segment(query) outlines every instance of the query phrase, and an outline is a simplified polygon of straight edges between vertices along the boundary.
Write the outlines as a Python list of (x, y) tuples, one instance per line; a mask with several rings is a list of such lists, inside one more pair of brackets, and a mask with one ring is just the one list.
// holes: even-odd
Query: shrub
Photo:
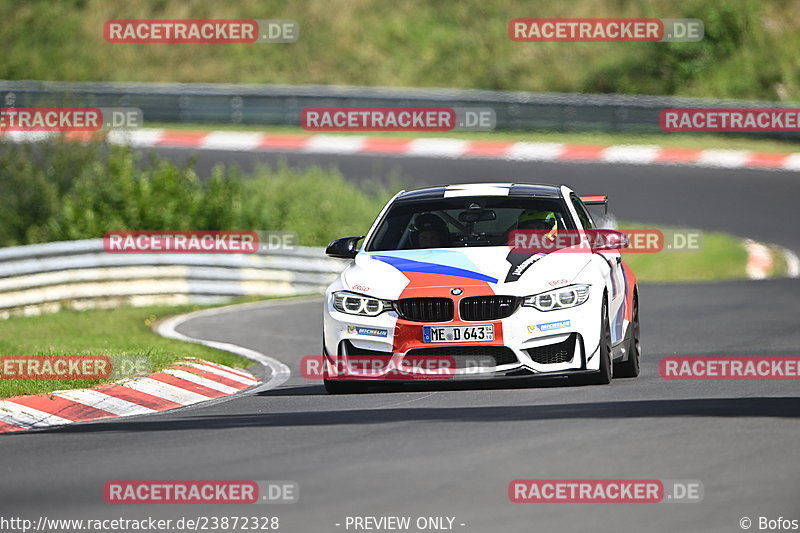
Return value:
[(206, 181), (197, 176), (191, 163), (183, 167), (154, 156), (143, 162), (131, 148), (102, 144), (77, 144), (58, 140), (28, 145), (0, 144), (0, 246), (102, 237), (109, 230), (285, 230), (298, 232), (301, 245), (323, 245), (340, 236), (364, 233), (389, 196), (388, 189), (377, 187), (367, 190), (348, 181), (336, 170), (315, 167), (296, 171), (282, 164), (274, 169), (261, 165), (251, 174), (244, 174), (237, 167), (216, 166)]

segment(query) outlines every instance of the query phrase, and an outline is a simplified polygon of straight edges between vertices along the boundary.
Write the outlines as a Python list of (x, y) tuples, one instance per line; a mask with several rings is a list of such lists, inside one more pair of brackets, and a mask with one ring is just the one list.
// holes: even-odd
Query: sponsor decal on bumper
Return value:
[(553, 322), (533, 325), (529, 325), (527, 328), (529, 333), (531, 334), (539, 332), (546, 332), (559, 329), (567, 328), (571, 326), (571, 320), (562, 320)]
[(375, 328), (358, 326), (348, 325), (347, 328), (347, 334), (355, 334), (364, 336), (368, 336), (384, 338), (388, 338), (388, 330), (379, 328)]

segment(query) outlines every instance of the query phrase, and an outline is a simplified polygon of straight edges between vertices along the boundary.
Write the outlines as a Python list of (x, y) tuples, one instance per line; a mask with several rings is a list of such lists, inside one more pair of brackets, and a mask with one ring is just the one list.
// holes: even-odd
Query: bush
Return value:
[[(622, 55), (608, 58), (600, 62), (592, 76), (587, 79), (581, 90), (586, 92), (664, 94), (697, 93), (712, 97), (775, 98), (773, 88), (775, 80), (762, 84), (753, 79), (734, 90), (735, 79), (744, 77), (740, 71), (738, 77), (728, 72), (724, 78), (727, 86), (708, 89), (708, 78), (710, 73), (717, 74), (719, 68), (732, 58), (739, 57), (746, 52), (753, 42), (762, 40), (765, 31), (759, 21), (759, 4), (754, 0), (743, 0), (733, 5), (726, 5), (710, 0), (693, 0), (684, 4), (683, 12), (679, 18), (695, 18), (703, 21), (705, 32), (703, 40), (696, 43), (644, 43)], [(653, 17), (664, 16), (654, 11), (646, 15)], [(765, 70), (768, 62), (764, 61), (757, 70)]]
[(347, 181), (338, 171), (315, 168), (299, 171), (282, 165), (275, 169), (261, 166), (248, 176), (235, 167), (216, 166), (207, 180), (200, 179), (190, 164), (182, 168), (153, 156), (143, 162), (131, 148), (96, 143), (85, 144), (55, 141), (28, 145), (0, 144), (0, 246), (102, 237), (109, 230), (285, 230), (297, 232), (302, 245), (324, 245), (336, 237), (364, 233), (390, 195), (385, 188), (364, 189)]

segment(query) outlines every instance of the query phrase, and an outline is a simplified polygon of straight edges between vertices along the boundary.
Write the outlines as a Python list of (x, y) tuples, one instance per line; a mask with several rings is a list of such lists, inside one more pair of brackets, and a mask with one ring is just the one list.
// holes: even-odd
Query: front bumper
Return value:
[[(600, 327), (600, 306), (590, 297), (589, 301), (574, 308), (544, 312), (523, 306), (508, 318), (475, 322), (454, 321), (432, 324), (407, 321), (390, 311), (375, 317), (363, 317), (337, 312), (328, 301), (324, 315), (324, 340), (326, 363), (326, 376), (330, 379), (374, 380), (407, 379), (443, 380), (534, 377), (548, 377), (595, 372), (599, 370), (598, 350)], [(423, 327), (427, 325), (471, 325), (494, 324), (494, 341), (475, 343), (423, 343)], [(443, 373), (441, 368), (426, 368), (418, 363), (426, 357), (436, 358), (444, 364), (445, 358), (454, 366), (452, 371)], [(365, 366), (360, 363), (371, 358), (375, 363)]]

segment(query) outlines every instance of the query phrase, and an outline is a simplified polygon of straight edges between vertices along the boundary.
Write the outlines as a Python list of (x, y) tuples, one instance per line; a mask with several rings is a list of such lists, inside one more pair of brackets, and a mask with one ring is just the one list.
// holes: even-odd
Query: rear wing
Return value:
[(608, 196), (581, 196), (580, 199), (585, 205), (589, 206), (600, 205), (604, 206), (604, 211), (606, 215), (608, 212)]

